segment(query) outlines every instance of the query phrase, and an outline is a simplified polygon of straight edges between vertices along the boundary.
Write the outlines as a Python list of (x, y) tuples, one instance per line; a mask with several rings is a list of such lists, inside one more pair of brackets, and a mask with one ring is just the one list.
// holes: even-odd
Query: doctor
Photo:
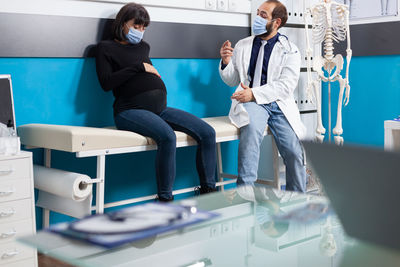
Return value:
[(278, 29), (285, 25), (288, 17), (286, 7), (280, 2), (276, 0), (268, 0), (261, 5), (257, 11), (257, 15), (253, 23), (253, 31), (255, 35), (241, 40), (232, 49), (230, 41), (226, 41), (222, 46), (220, 52), (222, 59), (219, 68), (219, 72), (222, 79), (228, 86), (238, 86), (232, 97), (232, 103), (229, 115), (232, 123), (240, 129), (240, 140), (238, 157), (238, 185), (247, 184), (251, 185), (256, 181), (261, 143), (263, 139), (263, 133), (267, 125), (272, 133), (279, 151), (283, 158), (286, 166), (286, 190), (306, 192), (306, 176), (303, 151), (300, 141), (305, 135), (305, 128), (301, 121), (299, 111), (293, 93), (297, 85), (300, 74), (301, 56), (297, 47), (289, 41), (287, 37), (279, 34)]

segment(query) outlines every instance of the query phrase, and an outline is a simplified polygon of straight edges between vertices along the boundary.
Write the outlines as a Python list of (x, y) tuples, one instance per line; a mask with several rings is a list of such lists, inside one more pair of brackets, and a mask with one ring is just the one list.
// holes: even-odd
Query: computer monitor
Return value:
[(11, 76), (9, 75), (0, 75), (0, 123), (7, 125), (8, 128), (12, 128), (16, 131), (15, 118), (14, 108), (13, 97), (12, 87)]
[(330, 200), (348, 235), (367, 241), (400, 250), (400, 214), (397, 207), (400, 202), (399, 190), (400, 186), (400, 153), (378, 149), (351, 145), (339, 146), (324, 143), (320, 144), (305, 141), (303, 144), (307, 153), (307, 157), (319, 177)]

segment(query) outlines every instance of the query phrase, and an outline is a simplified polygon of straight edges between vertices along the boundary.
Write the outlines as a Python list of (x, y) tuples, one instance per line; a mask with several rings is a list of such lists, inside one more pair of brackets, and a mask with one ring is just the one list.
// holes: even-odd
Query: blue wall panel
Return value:
[[(113, 125), (112, 112), (112, 94), (103, 92), (97, 81), (94, 59), (8, 58), (0, 58), (0, 74), (12, 74), (17, 126), (28, 123), (44, 123), (97, 126)], [(345, 143), (353, 143), (365, 145), (382, 146), (384, 134), (383, 125), (384, 120), (393, 118), (400, 114), (400, 56), (381, 56), (377, 57), (354, 57), (351, 63), (350, 74), (351, 95), (349, 105), (343, 108), (343, 126)], [(169, 106), (183, 109), (200, 117), (215, 116), (222, 116), (228, 113), (232, 88), (227, 87), (220, 79), (217, 71), (218, 59), (153, 59), (153, 63), (160, 73), (167, 87)], [(106, 164), (106, 202), (114, 201), (156, 192), (154, 165), (155, 151), (108, 156)], [(198, 180), (195, 168), (195, 147), (177, 149), (177, 174), (175, 189), (196, 185)], [(77, 159), (73, 154), (56, 151), (53, 155), (53, 167), (85, 173), (94, 178), (96, 170), (96, 162), (94, 158)], [(226, 172), (237, 173), (237, 142), (222, 145)], [(332, 88), (332, 128), (336, 121), (338, 87), (336, 83)], [(323, 92), (323, 116), (325, 128), (327, 126), (327, 89), (324, 85)], [(35, 163), (42, 163), (42, 151), (35, 151), (34, 158)], [(52, 222), (67, 220), (66, 216), (52, 214)], [(40, 226), (40, 211), (38, 210), (38, 225)]]
[[(400, 56), (394, 56), (353, 57), (350, 67), (350, 101), (348, 105), (342, 109), (343, 127), (344, 132), (343, 135), (345, 143), (349, 143), (372, 146), (378, 146), (383, 147), (384, 141), (384, 120), (390, 120), (400, 115)], [(336, 124), (337, 105), (339, 88), (338, 83), (334, 83), (332, 87), (332, 129)], [(327, 130), (328, 124), (328, 97), (327, 84), (323, 85), (323, 120), (324, 126)], [(346, 75), (343, 70), (342, 75)]]
[[(111, 92), (104, 93), (98, 82), (95, 70), (95, 60), (91, 58), (82, 59), (30, 58), (0, 58), (0, 74), (12, 74), (16, 117), (17, 125), (36, 123), (93, 126), (99, 127), (113, 125), (112, 110), (113, 97)], [(166, 85), (168, 94), (168, 106), (183, 109), (200, 117), (223, 116), (227, 115), (230, 105), (230, 99), (233, 89), (226, 86), (221, 80), (218, 73), (218, 59), (153, 59), (153, 63), (161, 75)], [(116, 201), (137, 196), (156, 193), (155, 171), (154, 167), (155, 151), (128, 154), (107, 156), (106, 165), (106, 202)], [(198, 181), (195, 164), (195, 147), (178, 148), (177, 157), (177, 174), (174, 189), (197, 185)], [(54, 152), (52, 158), (52, 167), (89, 174), (93, 178), (96, 174), (96, 158), (75, 158), (74, 154), (62, 152)], [(226, 172), (237, 173), (237, 142), (222, 145)], [(34, 162), (42, 165), (43, 151), (34, 151)], [(68, 217), (52, 213), (51, 222), (69, 220)], [(38, 224), (39, 228), (41, 224), (41, 212), (37, 209)]]

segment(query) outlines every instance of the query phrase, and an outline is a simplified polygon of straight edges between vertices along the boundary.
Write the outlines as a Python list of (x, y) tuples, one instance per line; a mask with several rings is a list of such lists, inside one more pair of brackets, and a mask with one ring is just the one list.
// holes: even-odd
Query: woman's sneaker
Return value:
[(216, 192), (219, 190), (215, 187), (213, 188), (205, 186), (206, 187), (200, 186), (199, 191), (200, 195), (214, 192)]
[(155, 202), (165, 202), (163, 203), (167, 202), (171, 202), (174, 201), (174, 197), (172, 195), (172, 198), (166, 198), (158, 196), (157, 196), (155, 200), (157, 201)]

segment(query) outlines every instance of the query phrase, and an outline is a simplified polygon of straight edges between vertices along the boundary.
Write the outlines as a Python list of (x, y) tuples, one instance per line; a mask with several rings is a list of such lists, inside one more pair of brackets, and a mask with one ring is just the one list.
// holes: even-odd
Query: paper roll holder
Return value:
[(96, 183), (100, 183), (104, 182), (104, 179), (100, 178), (93, 178), (95, 179), (90, 179), (90, 181), (82, 181), (81, 183), (84, 185), (92, 184)]

